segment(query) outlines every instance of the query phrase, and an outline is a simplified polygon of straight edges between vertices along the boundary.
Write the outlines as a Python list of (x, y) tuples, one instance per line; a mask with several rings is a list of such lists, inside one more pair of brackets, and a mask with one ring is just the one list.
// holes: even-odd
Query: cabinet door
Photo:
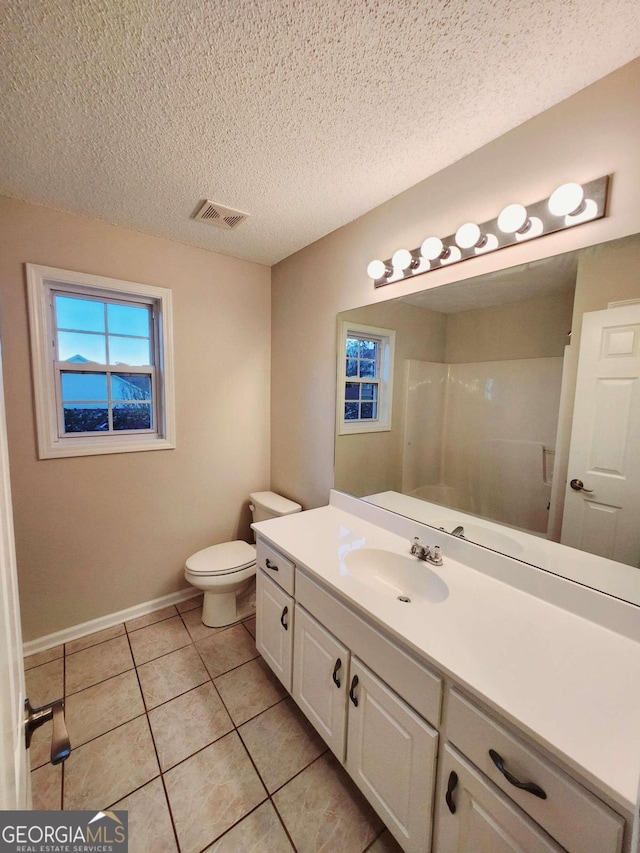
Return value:
[(258, 570), (256, 582), (256, 645), (257, 649), (288, 691), (291, 691), (294, 611), (294, 599)]
[(294, 657), (292, 694), (299, 706), (340, 761), (344, 762), (347, 706), (347, 692), (349, 672), (349, 650), (303, 609), (296, 604), (294, 640)]
[(346, 767), (353, 779), (405, 851), (409, 853), (423, 853), (429, 849), (431, 830), (438, 734), (357, 659), (352, 656), (349, 689), (347, 751)]
[(509, 801), (491, 782), (483, 777), (447, 743), (443, 753), (441, 781), (437, 811), (434, 853), (562, 853), (562, 849), (514, 804)]

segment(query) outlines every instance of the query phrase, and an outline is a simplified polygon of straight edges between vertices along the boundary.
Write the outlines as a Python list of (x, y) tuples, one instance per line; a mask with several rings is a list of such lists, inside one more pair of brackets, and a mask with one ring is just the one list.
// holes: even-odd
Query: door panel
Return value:
[(567, 482), (561, 543), (636, 567), (640, 565), (640, 525), (636, 522), (640, 514), (640, 455), (637, 450), (640, 433), (640, 304), (584, 314), (567, 480), (581, 480), (585, 490), (575, 490)]

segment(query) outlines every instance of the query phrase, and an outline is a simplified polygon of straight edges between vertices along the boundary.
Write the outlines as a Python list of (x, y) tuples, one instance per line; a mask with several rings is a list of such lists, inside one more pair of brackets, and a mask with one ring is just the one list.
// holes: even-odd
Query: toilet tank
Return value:
[(282, 496), (270, 491), (264, 491), (250, 494), (250, 506), (253, 516), (253, 521), (257, 522), (291, 514), (302, 511), (301, 505)]

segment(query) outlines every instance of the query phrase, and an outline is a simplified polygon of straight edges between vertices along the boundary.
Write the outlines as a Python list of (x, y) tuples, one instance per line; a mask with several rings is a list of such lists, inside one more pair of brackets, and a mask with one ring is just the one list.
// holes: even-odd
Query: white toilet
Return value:
[[(237, 598), (249, 587), (256, 572), (256, 547), (240, 539), (208, 547), (195, 553), (186, 560), (185, 577), (188, 582), (204, 592), (202, 622), (209, 627), (224, 627), (249, 614), (238, 611)], [(303, 509), (300, 505), (273, 492), (265, 491), (250, 494), (250, 508), (255, 522), (296, 513)]]

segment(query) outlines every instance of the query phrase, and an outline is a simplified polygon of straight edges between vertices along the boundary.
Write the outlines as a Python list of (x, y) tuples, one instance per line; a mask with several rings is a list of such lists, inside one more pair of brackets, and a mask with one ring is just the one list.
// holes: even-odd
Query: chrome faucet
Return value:
[(419, 537), (415, 536), (411, 545), (410, 553), (419, 559), (430, 563), (437, 566), (441, 566), (443, 563), (440, 546), (435, 546), (423, 545), (420, 541)]
[(462, 538), (465, 538), (464, 529), (465, 528), (461, 525), (457, 525), (451, 532), (452, 535)]

